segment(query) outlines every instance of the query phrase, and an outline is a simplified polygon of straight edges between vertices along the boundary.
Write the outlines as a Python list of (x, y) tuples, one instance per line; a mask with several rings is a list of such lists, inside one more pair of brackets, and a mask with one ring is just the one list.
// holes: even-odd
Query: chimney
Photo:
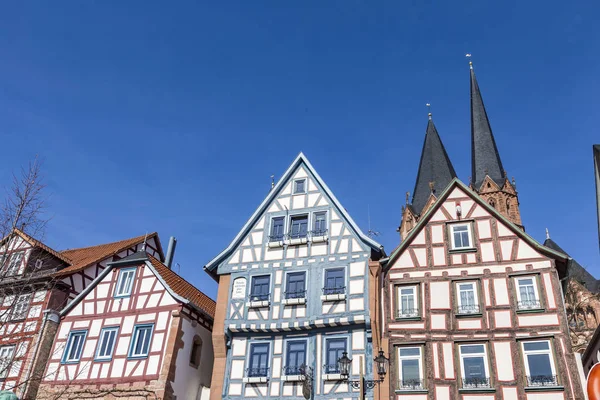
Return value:
[(177, 242), (177, 239), (173, 236), (171, 236), (169, 242), (166, 256), (165, 261), (165, 265), (170, 268), (171, 268), (172, 263), (176, 246)]

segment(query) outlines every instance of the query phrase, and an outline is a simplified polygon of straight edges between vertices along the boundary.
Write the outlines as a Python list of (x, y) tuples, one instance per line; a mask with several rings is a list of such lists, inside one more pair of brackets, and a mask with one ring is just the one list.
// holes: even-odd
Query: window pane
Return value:
[(292, 238), (306, 237), (307, 231), (308, 219), (308, 215), (298, 216), (292, 217), (291, 222), (291, 230), (290, 234)]
[(484, 361), (483, 357), (469, 357), (463, 359), (463, 363), (465, 374), (465, 378), (486, 378)]
[(527, 278), (525, 279), (520, 279), (519, 281), (519, 285), (533, 285), (533, 281), (532, 278)]
[(530, 372), (530, 376), (534, 377), (539, 376), (552, 376), (552, 370), (550, 358), (549, 354), (528, 354), (527, 357)]
[(400, 351), (400, 355), (401, 357), (406, 356), (419, 356), (420, 354), (420, 348), (401, 348)]
[(547, 350), (549, 350), (549, 342), (545, 341), (541, 342), (527, 342), (523, 343), (524, 349), (526, 351)]
[(465, 345), (460, 347), (461, 354), (471, 354), (484, 353), (484, 345)]
[(273, 240), (282, 240), (284, 233), (284, 218), (282, 217), (272, 218), (271, 235), (270, 239)]
[(401, 377), (404, 382), (412, 380), (419, 380), (420, 378), (419, 363), (419, 359), (412, 359), (408, 360), (402, 360), (401, 373)]

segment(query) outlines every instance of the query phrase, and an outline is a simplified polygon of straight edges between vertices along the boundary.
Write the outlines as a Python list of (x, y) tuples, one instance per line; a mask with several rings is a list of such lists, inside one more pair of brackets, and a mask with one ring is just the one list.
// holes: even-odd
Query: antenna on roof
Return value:
[(180, 274), (180, 264), (178, 263), (176, 263), (177, 269), (177, 273)]
[(372, 230), (371, 227), (370, 209), (370, 205), (368, 205), (368, 227), (367, 236), (372, 237), (381, 235), (380, 234), (380, 232)]
[(146, 243), (148, 234), (147, 231), (144, 238), (144, 242), (143, 242), (141, 251), (146, 251)]

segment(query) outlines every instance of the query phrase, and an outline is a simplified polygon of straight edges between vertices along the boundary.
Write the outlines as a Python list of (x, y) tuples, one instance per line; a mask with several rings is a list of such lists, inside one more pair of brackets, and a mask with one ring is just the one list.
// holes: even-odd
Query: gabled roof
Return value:
[(282, 177), (259, 206), (232, 241), (223, 251), (205, 265), (204, 269), (210, 272), (214, 272), (220, 262), (232, 253), (246, 235), (260, 218), (270, 204), (279, 194), (299, 166), (304, 165), (310, 173), (311, 173), (338, 210), (348, 222), (352, 228), (361, 239), (365, 243), (376, 251), (383, 253), (383, 246), (364, 234), (326, 184), (308, 160), (305, 155), (301, 152), (287, 169)]
[[(600, 287), (600, 282), (592, 275), (581, 265), (575, 259), (571, 258), (568, 271), (568, 276), (580, 282), (589, 290), (595, 293), (599, 291)], [(549, 237), (544, 241), (544, 246), (552, 249), (562, 253), (568, 256), (571, 256), (567, 252), (562, 249), (555, 241)]]
[(472, 150), (472, 181), (475, 188), (479, 189), (486, 175), (487, 175), (497, 183), (500, 188), (504, 187), (505, 179), (505, 174), (489, 121), (475, 74), (471, 65), (470, 74), (471, 106), (471, 128)]
[(110, 243), (87, 247), (64, 250), (59, 253), (70, 260), (70, 266), (59, 271), (57, 275), (62, 276), (78, 272), (102, 260), (115, 255), (137, 244), (143, 243), (145, 239), (155, 238), (158, 245), (158, 251), (162, 256), (162, 250), (157, 232), (154, 232), (149, 234)]
[(426, 225), (437, 210), (438, 210), (454, 188), (459, 188), (494, 217), (504, 223), (514, 234), (522, 239), (531, 246), (543, 254), (566, 263), (570, 259), (567, 255), (542, 245), (506, 218), (457, 178), (454, 178), (444, 192), (440, 195), (436, 201), (420, 219), (416, 225), (402, 242), (392, 253), (387, 260), (385, 269), (389, 269), (392, 264), (398, 257), (411, 243), (415, 237)]
[(412, 210), (419, 214), (422, 212), (432, 193), (429, 183), (433, 183), (433, 194), (437, 196), (443, 191), (452, 180), (457, 176), (434, 124), (430, 117), (427, 126), (425, 140), (423, 146), (415, 187), (412, 200)]
[(153, 256), (143, 251), (139, 251), (120, 260), (108, 264), (106, 268), (96, 277), (92, 283), (61, 311), (61, 316), (64, 316), (78, 304), (85, 296), (91, 292), (96, 285), (104, 279), (113, 268), (128, 265), (139, 265), (144, 264), (149, 267), (165, 288), (176, 300), (198, 310), (213, 320), (216, 307), (216, 302), (196, 288)]
[[(68, 264), (71, 264), (72, 260), (67, 257), (51, 248), (40, 241), (30, 236), (24, 232), (16, 228), (12, 231), (20, 237), (29, 244), (34, 247), (38, 247), (40, 248)], [(7, 235), (0, 243), (4, 243), (11, 235)]]

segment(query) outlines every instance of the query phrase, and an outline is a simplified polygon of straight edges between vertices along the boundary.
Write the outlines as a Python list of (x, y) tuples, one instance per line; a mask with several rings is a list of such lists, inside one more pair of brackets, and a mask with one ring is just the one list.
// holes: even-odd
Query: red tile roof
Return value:
[(40, 241), (30, 236), (24, 232), (20, 230), (15, 228), (14, 232), (18, 235), (24, 240), (28, 242), (31, 246), (38, 247), (42, 249), (68, 264), (70, 264), (73, 262), (69, 258), (49, 247)]
[(144, 239), (149, 239), (155, 237), (158, 241), (158, 236), (156, 232), (153, 233), (115, 242), (88, 247), (64, 250), (59, 254), (70, 260), (70, 266), (58, 271), (57, 275), (62, 276), (74, 273), (82, 270), (89, 266), (101, 261), (102, 260), (117, 254), (136, 244), (143, 243)]
[(154, 257), (148, 254), (148, 258), (157, 272), (172, 290), (178, 295), (190, 301), (194, 305), (208, 314), (212, 318), (214, 319), (216, 306), (216, 302), (209, 297)]

